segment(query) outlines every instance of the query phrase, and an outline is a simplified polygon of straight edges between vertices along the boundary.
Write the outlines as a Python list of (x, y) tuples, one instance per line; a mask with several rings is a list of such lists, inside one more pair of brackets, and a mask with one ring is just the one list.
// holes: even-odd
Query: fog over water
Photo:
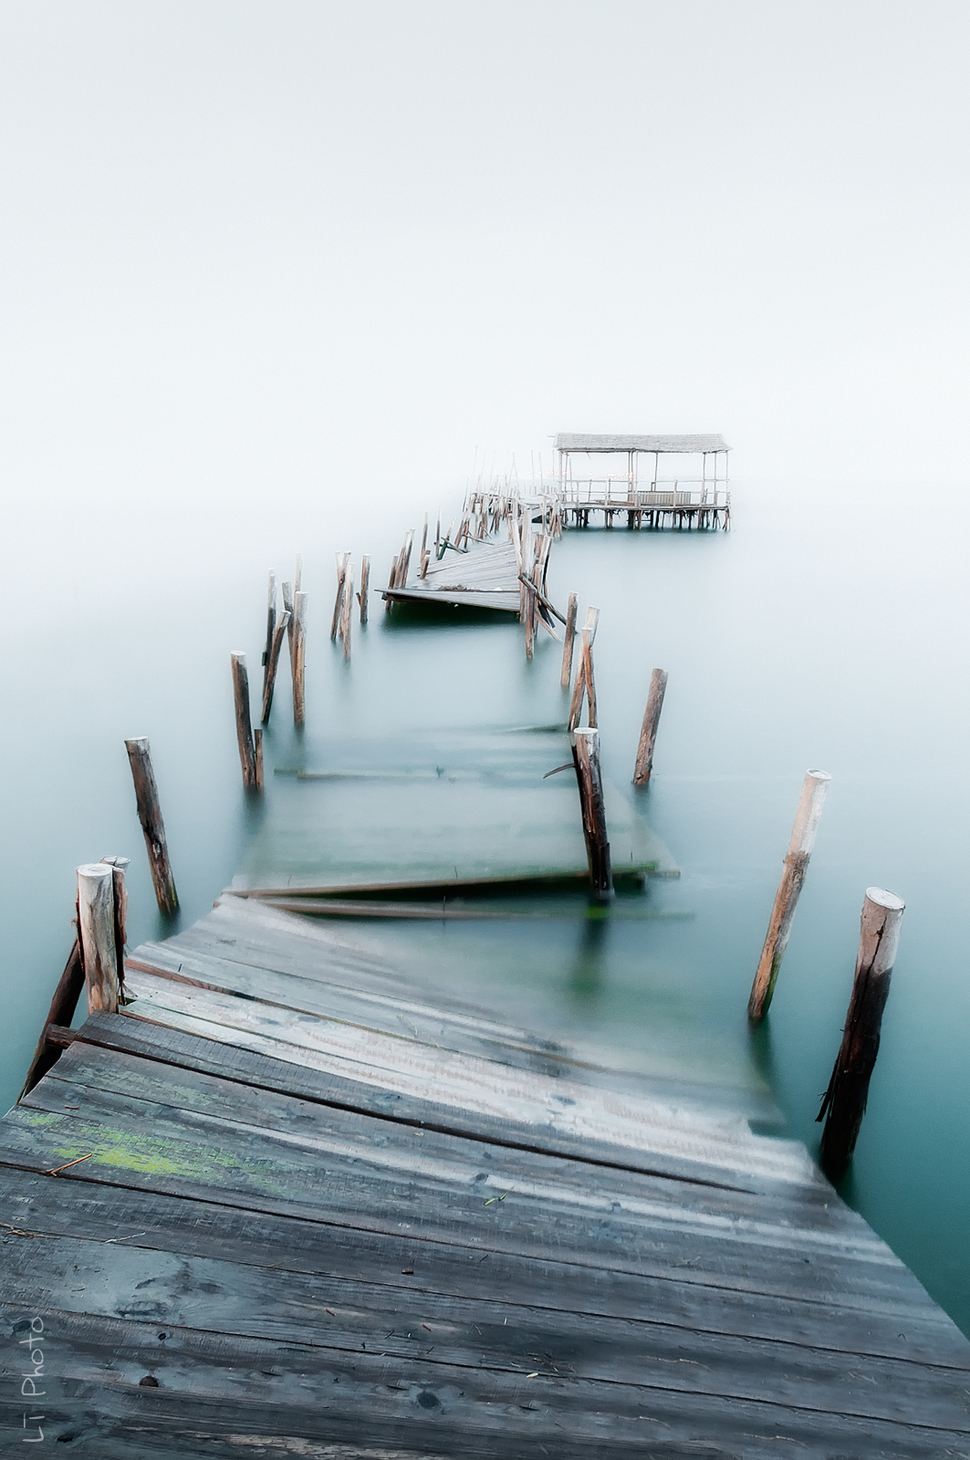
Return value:
[[(513, 625), (389, 628), (378, 611), (347, 672), (328, 644), (334, 550), (371, 551), (378, 585), (405, 528), (459, 497), (477, 461), (526, 474), (557, 430), (717, 430), (731, 442), (736, 528), (729, 534), (568, 533), (552, 554), (551, 594), (601, 606), (596, 670), (607, 772), (627, 781), (651, 666), (670, 670), (649, 815), (683, 872), (647, 895), (653, 919), (613, 923), (592, 951), (581, 909), (563, 904), (556, 922), (488, 933), (480, 923), (408, 931), (401, 945), (437, 975), (628, 1062), (696, 1068), (707, 1080), (769, 1078), (793, 1134), (810, 1141), (846, 1009), (864, 887), (882, 883), (908, 902), (866, 1123), (846, 1193), (965, 1328), (970, 1328), (969, 992), (962, 926), (966, 857), (968, 328), (965, 61), (970, 23), (964, 6), (769, 4), (0, 4), (2, 574), (6, 706), (0, 779), (5, 1101), (14, 1099), (69, 943), (75, 865), (110, 852), (131, 855), (131, 942), (159, 933), (121, 741), (150, 735), (186, 920), (202, 915), (239, 865), (250, 833), (234, 745), (228, 651), (261, 649), (265, 573), (302, 551), (310, 603), (308, 736), (323, 756), (329, 738), (433, 724), (443, 716), (510, 723), (544, 722), (561, 712), (556, 646), (544, 643), (528, 668)], [(765, 1040), (750, 1050), (743, 1011), (806, 766), (834, 776)], [(272, 727), (271, 758), (290, 748), (283, 716)]]

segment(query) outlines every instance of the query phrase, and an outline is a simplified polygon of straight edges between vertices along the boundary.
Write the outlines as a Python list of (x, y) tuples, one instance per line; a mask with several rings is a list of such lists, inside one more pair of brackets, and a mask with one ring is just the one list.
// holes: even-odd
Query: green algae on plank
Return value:
[[(262, 1191), (282, 1196), (285, 1187), (267, 1178), (275, 1163), (266, 1159), (254, 1160), (210, 1146), (139, 1134), (21, 1106), (11, 1111), (4, 1123), (7, 1144), (45, 1163), (47, 1171), (81, 1156), (91, 1156), (84, 1164), (84, 1175), (89, 1178), (98, 1167), (126, 1171), (149, 1176), (172, 1176), (209, 1185), (245, 1187), (256, 1186)], [(48, 1136), (42, 1144), (37, 1135)]]

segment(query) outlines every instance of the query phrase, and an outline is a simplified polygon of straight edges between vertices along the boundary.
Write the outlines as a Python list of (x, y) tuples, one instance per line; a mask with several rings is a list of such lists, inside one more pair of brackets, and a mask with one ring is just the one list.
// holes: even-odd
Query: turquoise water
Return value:
[[(816, 1143), (814, 1117), (840, 1038), (866, 885), (884, 884), (908, 902), (867, 1119), (844, 1193), (970, 1331), (970, 1260), (963, 1240), (970, 1203), (970, 1006), (961, 917), (968, 816), (966, 494), (956, 488), (827, 488), (745, 481), (735, 486), (735, 530), (728, 534), (570, 532), (554, 549), (549, 581), (557, 603), (572, 589), (602, 611), (595, 653), (605, 771), (619, 786), (628, 781), (651, 667), (670, 673), (647, 814), (682, 870), (680, 880), (651, 883), (641, 901), (619, 901), (615, 918), (590, 921), (581, 898), (531, 904), (532, 920), (359, 928), (432, 976), (624, 1063), (721, 1085), (770, 1086), (794, 1136)], [(336, 549), (372, 552), (378, 584), (403, 533), (435, 501), (389, 498), (381, 516), (350, 500), (340, 509), (282, 493), (272, 516), (166, 505), (46, 512), (43, 503), (22, 506), (5, 554), (2, 600), (6, 633), (2, 805), (6, 835), (0, 863), (7, 1026), (2, 1096), (14, 1099), (71, 938), (74, 866), (110, 852), (131, 855), (131, 943), (165, 932), (153, 902), (124, 750), (125, 735), (150, 735), (185, 921), (202, 915), (239, 867), (259, 820), (239, 788), (228, 665), (229, 650), (245, 647), (257, 680), (267, 567), (287, 575), (294, 550), (302, 550), (310, 606), (307, 733), (301, 744), (287, 721), (285, 676), (267, 743), (268, 763), (290, 764), (296, 752), (323, 766), (339, 742), (410, 734), (438, 725), (549, 723), (562, 715), (558, 646), (545, 639), (528, 665), (518, 628), (502, 621), (393, 622), (376, 600), (348, 667), (328, 642)], [(752, 1045), (743, 1013), (806, 766), (822, 766), (834, 777), (768, 1026)]]

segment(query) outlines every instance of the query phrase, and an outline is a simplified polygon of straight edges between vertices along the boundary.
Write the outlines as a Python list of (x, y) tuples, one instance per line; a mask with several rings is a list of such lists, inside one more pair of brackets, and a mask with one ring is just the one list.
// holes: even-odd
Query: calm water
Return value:
[[(790, 483), (743, 483), (735, 487), (735, 530), (728, 535), (571, 533), (554, 549), (551, 594), (563, 604), (570, 588), (602, 610), (596, 662), (605, 769), (619, 785), (628, 781), (651, 666), (671, 673), (648, 804), (651, 821), (683, 870), (679, 882), (652, 883), (645, 902), (594, 925), (576, 898), (546, 905), (541, 921), (393, 927), (399, 957), (464, 991), (627, 1063), (719, 1084), (753, 1085), (767, 1078), (795, 1136), (815, 1143), (818, 1099), (827, 1082), (848, 1000), (864, 887), (881, 883), (907, 899), (902, 938), (864, 1130), (844, 1192), (966, 1330), (970, 1330), (970, 997), (961, 920), (968, 817), (967, 497), (962, 489), (818, 489)], [(378, 602), (348, 670), (328, 643), (335, 549), (372, 552), (378, 584), (405, 528), (435, 503), (418, 494), (388, 504), (384, 524), (361, 502), (330, 512), (320, 502), (282, 495), (272, 515), (160, 503), (147, 516), (112, 501), (99, 511), (22, 505), (4, 554), (7, 713), (2, 728), (4, 1004), (8, 1012), (2, 1096), (14, 1099), (70, 940), (75, 865), (110, 852), (131, 855), (131, 943), (159, 933), (122, 739), (150, 735), (185, 921), (203, 915), (238, 866), (254, 827), (239, 787), (228, 666), (229, 650), (245, 647), (256, 679), (268, 566), (287, 576), (294, 550), (302, 550), (310, 605), (308, 737), (301, 748), (280, 712), (267, 745), (270, 760), (288, 764), (297, 751), (321, 766), (339, 740), (403, 734), (438, 724), (542, 724), (561, 717), (557, 646), (548, 639), (527, 666), (518, 629), (501, 623), (388, 624)], [(834, 776), (767, 1031), (752, 1047), (743, 1013), (805, 768), (811, 764)], [(364, 939), (388, 936), (367, 924)]]

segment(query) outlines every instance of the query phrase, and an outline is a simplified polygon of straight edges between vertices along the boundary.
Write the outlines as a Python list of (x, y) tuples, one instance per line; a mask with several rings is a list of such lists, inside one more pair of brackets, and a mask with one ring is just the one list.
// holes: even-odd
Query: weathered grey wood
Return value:
[(69, 1027), (73, 1019), (81, 992), (84, 987), (84, 971), (78, 940), (76, 935), (69, 956), (54, 993), (19, 1099), (29, 1092), (56, 1062), (60, 1056), (62, 1045), (53, 1043), (49, 1033), (51, 1026)]
[(643, 719), (636, 757), (633, 781), (637, 787), (645, 787), (649, 782), (652, 770), (656, 735), (664, 699), (668, 676), (665, 670), (654, 668), (652, 672), (647, 702)]
[(178, 910), (179, 902), (169, 857), (165, 831), (151, 758), (149, 742), (147, 736), (125, 740), (135, 791), (138, 816), (143, 831), (155, 895), (160, 910), (167, 915), (172, 915)]
[(896, 955), (905, 904), (900, 898), (881, 888), (871, 887), (866, 891), (861, 918), (860, 940), (852, 992), (842, 1041), (818, 1118), (826, 1117), (821, 1144), (821, 1160), (825, 1172), (835, 1181), (844, 1174), (854, 1151), (867, 1102), (869, 1085), (879, 1048), (881, 1023)]
[(598, 729), (592, 726), (585, 729), (576, 728), (573, 735), (573, 748), (593, 897), (597, 902), (607, 902), (613, 897), (613, 884), (600, 762)]
[(284, 581), (281, 585), (281, 592), (284, 608), (290, 615), (287, 625), (288, 650), (292, 672), (294, 632), (293, 616), (294, 612), (293, 587), (291, 583)]
[[(318, 1455), (325, 1460), (440, 1460), (443, 1455), (481, 1460), (613, 1460), (617, 1456), (669, 1460), (693, 1454), (778, 1460), (780, 1443), (812, 1458), (852, 1456), (873, 1460), (936, 1460), (965, 1448), (968, 1427), (922, 1423), (922, 1417), (884, 1420), (854, 1409), (849, 1396), (866, 1393), (863, 1375), (847, 1376), (838, 1411), (825, 1413), (768, 1396), (756, 1400), (575, 1376), (565, 1361), (551, 1366), (545, 1354), (523, 1347), (515, 1367), (438, 1361), (434, 1324), (422, 1328), (419, 1352), (403, 1355), (393, 1332), (355, 1351), (177, 1328), (161, 1342), (155, 1315), (102, 1318), (59, 1310), (65, 1353), (45, 1397), (50, 1429), (78, 1441), (79, 1418), (97, 1415), (93, 1436), (98, 1460), (149, 1453), (176, 1456)], [(124, 1444), (106, 1453), (105, 1437)], [(155, 1378), (156, 1384), (143, 1388), (139, 1375)], [(147, 1451), (152, 1436), (165, 1447)], [(17, 1375), (10, 1359), (5, 1380)], [(7, 1303), (3, 1319), (16, 1321)]]
[(358, 597), (360, 609), (360, 622), (362, 626), (367, 624), (368, 618), (368, 604), (370, 569), (370, 556), (365, 554), (362, 558), (361, 571), (361, 585)]
[(336, 640), (340, 619), (341, 610), (343, 601), (344, 581), (350, 553), (336, 553), (337, 588), (331, 624), (330, 638), (332, 643)]
[(261, 792), (264, 788), (263, 732), (262, 727), (256, 727), (253, 732), (254, 742), (255, 776), (255, 788)]
[[(567, 1309), (529, 1303), (511, 1292), (482, 1301), (382, 1284), (376, 1286), (251, 1266), (224, 1258), (195, 1257), (174, 1261), (169, 1254), (128, 1248), (106, 1253), (102, 1242), (65, 1237), (51, 1251), (40, 1279), (26, 1245), (13, 1249), (4, 1297), (12, 1305), (38, 1294), (43, 1309), (116, 1320), (156, 1320), (156, 1325), (305, 1345), (308, 1349), (381, 1352), (391, 1360), (455, 1365), (512, 1374), (539, 1370), (537, 1377), (559, 1375), (700, 1395), (776, 1402), (905, 1423), (917, 1412), (925, 1425), (960, 1427), (967, 1420), (952, 1369), (870, 1357), (864, 1378), (847, 1374), (843, 1355), (825, 1348), (780, 1345), (770, 1340), (698, 1332), (659, 1322), (648, 1312), (634, 1319), (573, 1313)], [(765, 1373), (779, 1369), (767, 1383)]]
[(112, 867), (113, 881), (114, 921), (115, 943), (117, 959), (117, 972), (120, 995), (123, 999), (125, 991), (125, 951), (127, 940), (126, 924), (127, 920), (128, 897), (126, 883), (126, 871), (130, 863), (130, 858), (115, 856), (107, 856), (100, 859), (103, 863)]
[(795, 910), (815, 840), (818, 825), (830, 776), (822, 770), (808, 770), (805, 775), (781, 880), (776, 895), (763, 948), (753, 983), (748, 1005), (748, 1018), (759, 1022), (769, 1009), (781, 964), (787, 945)]
[(343, 653), (345, 661), (349, 660), (351, 656), (351, 635), (352, 613), (354, 597), (354, 570), (352, 564), (348, 564), (345, 580), (344, 591), (344, 599), (341, 619), (340, 634), (343, 645)]
[(262, 657), (263, 673), (262, 701), (266, 702), (269, 673), (277, 617), (276, 608), (277, 587), (275, 570), (270, 570), (268, 586), (267, 625), (265, 646)]
[(305, 654), (307, 599), (308, 595), (304, 592), (297, 592), (294, 597), (293, 678), (293, 704), (294, 724), (299, 727), (305, 725)]
[[(834, 1306), (879, 1306), (899, 1293), (899, 1261), (872, 1236), (827, 1229), (820, 1213), (811, 1226), (773, 1217), (752, 1223), (711, 1207), (722, 1192), (604, 1168), (588, 1168), (513, 1149), (477, 1145), (469, 1155), (446, 1135), (411, 1133), (405, 1143), (381, 1135), (366, 1141), (325, 1131), (319, 1117), (302, 1131), (278, 1123), (253, 1125), (230, 1116), (196, 1110), (61, 1079), (58, 1072), (78, 1047), (76, 1040), (55, 1068), (0, 1125), (0, 1161), (40, 1172), (62, 1167), (60, 1180), (106, 1183), (285, 1216), (309, 1217), (322, 1223), (460, 1244), (473, 1249), (543, 1256), (553, 1247), (558, 1258), (652, 1274), (688, 1267), (691, 1281)], [(165, 1068), (151, 1065), (161, 1094)]]
[(78, 928), (89, 1014), (98, 1011), (116, 1012), (119, 1006), (118, 953), (115, 940), (114, 869), (103, 862), (81, 865), (77, 870), (78, 910)]
[(595, 637), (600, 610), (594, 606), (587, 610), (586, 622), (581, 631), (581, 648), (579, 665), (576, 674), (567, 723), (568, 730), (572, 732), (579, 723), (584, 696), (587, 698), (589, 725), (596, 729), (597, 715), (596, 697), (592, 671), (592, 647)]
[(284, 635), (288, 633), (292, 615), (288, 608), (284, 608), (274, 631), (266, 673), (264, 677), (264, 686), (261, 715), (261, 725), (269, 724), (278, 667)]
[(571, 591), (568, 598), (567, 611), (564, 634), (564, 641), (561, 674), (561, 688), (566, 691), (570, 686), (577, 613), (577, 595)]
[(968, 1342), (902, 1266), (898, 1289), (880, 1302), (829, 1303), (750, 1292), (705, 1282), (691, 1267), (668, 1267), (655, 1274), (633, 1273), (595, 1261), (595, 1246), (578, 1264), (552, 1246), (546, 1254), (525, 1256), (490, 1249), (487, 1258), (456, 1243), (432, 1243), (420, 1235), (361, 1231), (334, 1225), (324, 1228), (312, 1219), (277, 1216), (195, 1200), (187, 1221), (185, 1204), (179, 1197), (78, 1181), (71, 1183), (8, 1167), (0, 1175), (9, 1209), (39, 1232), (103, 1241), (105, 1230), (118, 1234), (115, 1246), (244, 1262), (256, 1267), (278, 1268), (280, 1252), (286, 1252), (285, 1269), (344, 1282), (396, 1287), (406, 1294), (434, 1293), (487, 1303), (504, 1295), (556, 1311), (636, 1319), (649, 1318), (689, 1330), (828, 1348), (833, 1352), (896, 1358), (947, 1368), (958, 1378), (970, 1364)]
[(243, 784), (246, 789), (257, 789), (255, 751), (252, 732), (248, 675), (245, 653), (233, 651), (231, 658), (237, 740)]

